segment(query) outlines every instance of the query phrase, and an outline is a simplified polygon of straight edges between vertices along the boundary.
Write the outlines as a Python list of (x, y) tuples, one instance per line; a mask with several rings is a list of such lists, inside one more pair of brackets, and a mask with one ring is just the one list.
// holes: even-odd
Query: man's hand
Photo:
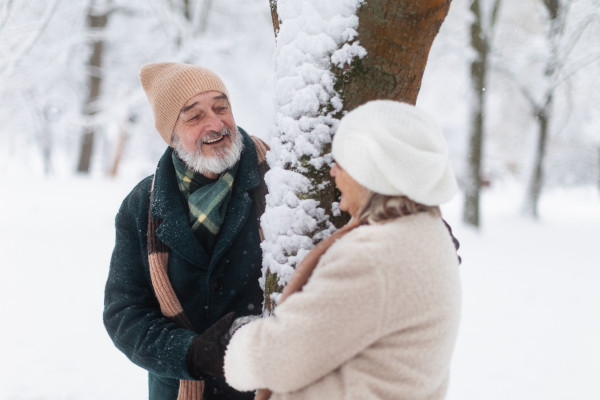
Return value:
[(228, 331), (235, 318), (235, 312), (230, 312), (205, 331), (203, 334), (194, 338), (187, 357), (187, 363), (189, 371), (196, 379), (200, 379), (203, 375), (210, 375), (220, 377), (224, 377), (224, 372), (223, 368), (225, 347), (220, 342), (221, 337)]

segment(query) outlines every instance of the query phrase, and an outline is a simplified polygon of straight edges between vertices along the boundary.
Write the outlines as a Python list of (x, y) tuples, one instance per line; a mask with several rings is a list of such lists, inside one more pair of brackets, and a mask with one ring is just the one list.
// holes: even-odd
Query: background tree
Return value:
[[(560, 115), (567, 121), (573, 110), (573, 99), (572, 86), (576, 75), (599, 59), (600, 55), (596, 48), (587, 47), (590, 43), (579, 46), (581, 41), (591, 40), (585, 34), (599, 25), (597, 6), (585, 1), (541, 0), (538, 7), (545, 32), (543, 42), (534, 41), (527, 50), (532, 60), (531, 65), (535, 67), (530, 71), (519, 67), (524, 64), (510, 65), (515, 59), (505, 58), (497, 60), (497, 68), (508, 76), (527, 102), (537, 125), (537, 136), (522, 209), (524, 215), (535, 219), (539, 217), (538, 204), (546, 178), (545, 167), (552, 130), (558, 128), (555, 123)], [(561, 103), (558, 110), (555, 106), (559, 93)], [(577, 52), (579, 47), (585, 48), (584, 52)], [(583, 81), (594, 82), (584, 76)], [(574, 138), (581, 128), (573, 132)], [(558, 89), (563, 89), (561, 94)]]
[(524, 206), (525, 214), (538, 219), (538, 204), (543, 185), (543, 170), (549, 133), (549, 128), (554, 92), (557, 86), (557, 79), (564, 64), (561, 59), (560, 39), (564, 32), (564, 25), (567, 13), (562, 9), (561, 0), (542, 0), (548, 14), (548, 23), (547, 38), (550, 49), (550, 56), (547, 62), (544, 74), (548, 82), (546, 89), (540, 97), (533, 96), (528, 90), (523, 87), (522, 92), (531, 105), (533, 114), (538, 124), (539, 129), (532, 176), (528, 185)]
[(316, 0), (306, 1), (301, 7), (289, 0), (270, 0), (274, 29), (277, 36), (276, 65), (276, 122), (271, 141), (272, 151), (269, 155), (271, 170), (267, 176), (270, 192), (262, 224), (265, 235), (264, 287), (266, 312), (271, 312), (295, 266), (316, 243), (347, 222), (348, 216), (339, 212), (339, 196), (328, 171), (333, 161), (330, 154), (332, 137), (343, 114), (368, 101), (376, 99), (390, 99), (415, 104), (431, 46), (449, 10), (450, 0), (419, 1), (373, 0), (363, 3), (356, 0), (343, 0), (325, 5)]
[[(473, 96), (470, 107), (470, 132), (467, 171), (464, 187), (465, 194), (463, 212), (463, 221), (467, 224), (477, 227), (480, 225), (480, 191), (483, 179), (482, 175), (483, 147), (485, 124), (485, 113), (486, 83), (489, 66), (488, 56), (491, 50), (494, 30), (498, 17), (501, 0), (495, 0), (491, 2), (483, 0), (473, 0), (470, 7), (474, 18), (471, 24), (471, 45), (477, 56), (471, 61), (471, 81)], [(491, 10), (488, 9), (487, 5), (491, 6)]]
[(81, 173), (89, 173), (95, 137), (98, 126), (93, 119), (98, 110), (98, 101), (100, 97), (101, 89), (103, 81), (103, 53), (105, 46), (103, 35), (110, 14), (111, 0), (92, 0), (90, 3), (87, 16), (87, 27), (90, 40), (91, 54), (87, 64), (88, 76), (88, 92), (83, 111), (85, 118), (85, 122), (78, 162), (77, 171)]

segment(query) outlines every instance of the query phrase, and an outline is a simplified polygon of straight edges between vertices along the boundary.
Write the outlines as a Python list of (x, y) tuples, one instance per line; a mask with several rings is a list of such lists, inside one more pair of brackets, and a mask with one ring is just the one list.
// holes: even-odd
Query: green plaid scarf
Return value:
[(221, 174), (218, 180), (213, 181), (187, 167), (185, 163), (176, 156), (174, 151), (172, 156), (179, 187), (189, 206), (189, 223), (192, 231), (209, 255), (212, 254), (221, 225), (224, 219), (228, 203), (231, 196), (233, 181), (238, 168), (239, 162), (230, 169)]

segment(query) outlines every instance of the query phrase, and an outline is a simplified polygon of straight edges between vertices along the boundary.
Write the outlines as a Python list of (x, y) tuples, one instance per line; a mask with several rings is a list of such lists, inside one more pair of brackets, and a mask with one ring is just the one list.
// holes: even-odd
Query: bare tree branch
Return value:
[(185, 17), (188, 21), (191, 21), (192, 19), (192, 15), (190, 9), (191, 9), (190, 0), (183, 0), (183, 13)]
[(8, 0), (5, 4), (2, 10), (2, 14), (0, 16), (0, 30), (1, 32), (9, 18), (11, 12), (13, 1), (14, 0)]
[(535, 112), (544, 108), (540, 106), (531, 93), (527, 88), (520, 80), (513, 71), (508, 68), (498, 65), (494, 65), (493, 69), (497, 70), (497, 71), (505, 73), (515, 86), (522, 94), (525, 98), (531, 105)]
[(198, 28), (197, 32), (201, 35), (205, 33), (207, 28), (208, 22), (208, 17), (212, 6), (213, 0), (204, 0), (201, 11)]
[(543, 2), (549, 14), (551, 19), (554, 20), (557, 18), (560, 6), (559, 1), (560, 0), (543, 0)]
[(559, 86), (565, 82), (572, 76), (587, 66), (600, 59), (600, 54), (598, 54), (592, 57), (592, 58), (585, 61), (583, 59), (578, 61), (580, 62), (578, 63), (583, 63), (582, 65), (578, 66), (572, 70), (568, 73), (561, 79), (556, 81), (552, 88), (553, 89), (557, 88)]
[[(581, 69), (598, 59), (598, 56), (593, 56), (591, 60), (587, 56), (575, 63), (582, 63), (584, 65), (573, 68), (564, 77), (564, 70), (570, 57), (571, 53), (574, 49), (586, 30), (595, 22), (599, 22), (600, 20), (597, 15), (591, 15), (583, 22), (568, 43), (561, 50), (556, 43), (554, 53), (555, 60), (553, 64), (550, 60), (547, 69), (548, 71), (552, 72), (552, 77), (554, 81), (550, 85), (549, 90), (553, 90), (559, 86)], [(567, 7), (563, 8), (563, 15), (565, 14), (570, 2), (568, 2)], [(558, 34), (562, 35), (564, 31), (561, 29)], [(583, 61), (587, 59), (588, 61)], [(573, 64), (572, 62), (568, 64)]]
[(576, 32), (574, 37), (566, 44), (562, 59), (560, 63), (558, 63), (558, 70), (560, 74), (560, 72), (569, 58), (571, 53), (579, 41), (585, 31), (591, 26), (594, 21), (600, 23), (600, 18), (596, 15), (590, 15), (583, 23), (579, 30)]
[(499, 12), (501, 0), (496, 0), (494, 4), (493, 10), (492, 12), (490, 26), (491, 26), (490, 33), (492, 36), (494, 29), (495, 25), (498, 19)]
[(41, 25), (30, 37), (10, 61), (8, 65), (4, 70), (0, 76), (0, 82), (5, 82), (25, 56), (30, 52), (47, 27), (55, 12), (60, 1), (61, 0), (52, 0), (52, 3), (50, 3), (40, 21)]

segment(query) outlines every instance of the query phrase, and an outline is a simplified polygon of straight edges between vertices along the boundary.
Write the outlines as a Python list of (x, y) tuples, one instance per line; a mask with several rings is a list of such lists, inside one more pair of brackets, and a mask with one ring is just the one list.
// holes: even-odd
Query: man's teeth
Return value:
[(219, 137), (212, 139), (208, 140), (207, 139), (204, 143), (208, 144), (216, 142), (222, 139), (223, 137), (224, 136), (219, 136)]

